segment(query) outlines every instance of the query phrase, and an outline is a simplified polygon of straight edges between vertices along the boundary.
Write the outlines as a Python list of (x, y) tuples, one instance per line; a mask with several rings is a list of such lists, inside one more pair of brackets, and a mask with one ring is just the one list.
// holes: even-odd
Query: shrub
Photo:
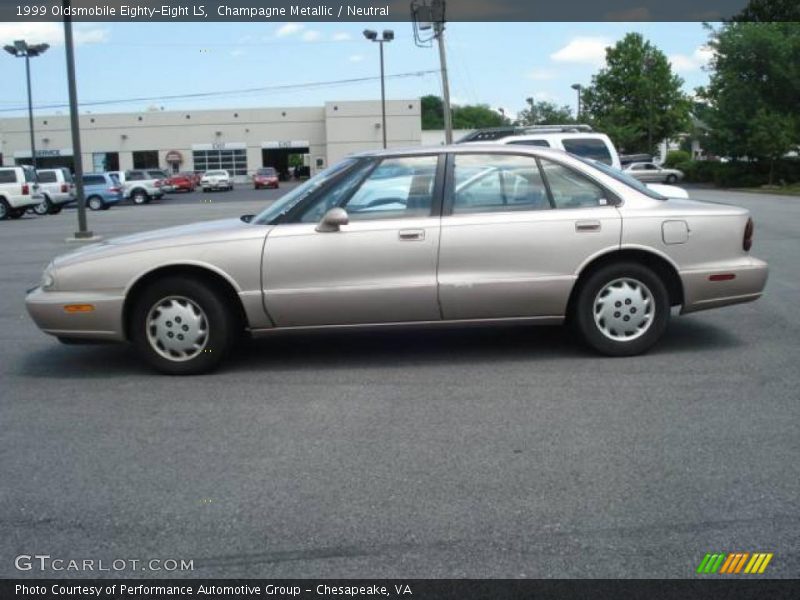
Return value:
[(668, 168), (681, 168), (677, 166), (682, 163), (686, 163), (691, 161), (691, 153), (681, 150), (672, 150), (667, 153), (664, 163), (664, 166)]
[[(756, 161), (734, 161), (725, 163), (714, 161), (699, 161), (689, 160), (678, 163), (675, 167), (684, 172), (686, 181), (692, 183), (711, 183), (720, 187), (756, 187), (767, 184), (769, 179), (770, 164), (768, 160)], [(784, 184), (800, 182), (800, 160), (793, 158), (786, 158), (775, 162), (775, 181)]]

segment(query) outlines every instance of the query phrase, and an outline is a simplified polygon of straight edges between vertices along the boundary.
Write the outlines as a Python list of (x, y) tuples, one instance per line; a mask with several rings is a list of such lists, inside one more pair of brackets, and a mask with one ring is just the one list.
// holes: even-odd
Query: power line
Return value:
[[(165, 101), (181, 99), (190, 99), (207, 98), (267, 92), (277, 92), (289, 90), (308, 89), (362, 83), (378, 80), (379, 76), (366, 77), (295, 84), (288, 84), (212, 92), (200, 92), (185, 94), (119, 99), (114, 99), (85, 102), (80, 103), (80, 107), (97, 106), (143, 102)], [(402, 78), (419, 77), (440, 72), (435, 69), (425, 70), (387, 75), (386, 78), (397, 79)], [(69, 104), (57, 103), (36, 106), (36, 110), (64, 108)], [(13, 108), (1, 108), (0, 112), (13, 112), (25, 110), (25, 107), (17, 107)]]

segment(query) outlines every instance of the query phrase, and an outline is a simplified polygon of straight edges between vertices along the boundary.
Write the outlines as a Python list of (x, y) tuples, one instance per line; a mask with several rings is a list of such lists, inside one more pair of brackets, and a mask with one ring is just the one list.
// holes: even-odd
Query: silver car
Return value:
[(160, 371), (172, 374), (198, 374), (219, 366), (243, 331), (256, 337), (280, 331), (351, 327), (514, 322), (551, 325), (571, 320), (589, 346), (608, 356), (642, 354), (662, 336), (674, 306), (684, 313), (755, 300), (761, 296), (767, 277), (767, 264), (750, 255), (754, 226), (747, 210), (737, 207), (664, 197), (610, 168), (549, 148), (492, 145), (456, 146), (370, 153), (350, 157), (295, 188), (259, 214), (135, 234), (95, 244), (55, 259), (46, 269), (41, 284), (27, 295), (27, 309), (41, 330), (65, 340), (132, 341), (143, 358)]
[(651, 162), (637, 162), (627, 165), (624, 169), (625, 172), (635, 178), (639, 181), (649, 183), (661, 183), (672, 184), (682, 180), (685, 174), (680, 170), (663, 167)]

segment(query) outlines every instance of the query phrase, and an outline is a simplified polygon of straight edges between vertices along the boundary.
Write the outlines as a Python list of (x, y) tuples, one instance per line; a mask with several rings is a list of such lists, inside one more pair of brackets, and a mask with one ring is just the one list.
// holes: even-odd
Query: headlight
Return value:
[(41, 285), (41, 288), (46, 290), (51, 288), (55, 285), (55, 281), (53, 275), (53, 267), (52, 263), (47, 266), (43, 274), (40, 285)]

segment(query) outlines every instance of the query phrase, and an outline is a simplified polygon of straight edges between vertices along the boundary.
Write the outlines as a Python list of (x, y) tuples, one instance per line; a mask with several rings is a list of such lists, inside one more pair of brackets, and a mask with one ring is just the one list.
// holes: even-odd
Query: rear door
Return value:
[(563, 316), (571, 289), (581, 267), (590, 257), (619, 246), (621, 219), (608, 192), (573, 168), (527, 155), (479, 153), (456, 153), (449, 157), (438, 269), (439, 297), (444, 319), (466, 319)]

